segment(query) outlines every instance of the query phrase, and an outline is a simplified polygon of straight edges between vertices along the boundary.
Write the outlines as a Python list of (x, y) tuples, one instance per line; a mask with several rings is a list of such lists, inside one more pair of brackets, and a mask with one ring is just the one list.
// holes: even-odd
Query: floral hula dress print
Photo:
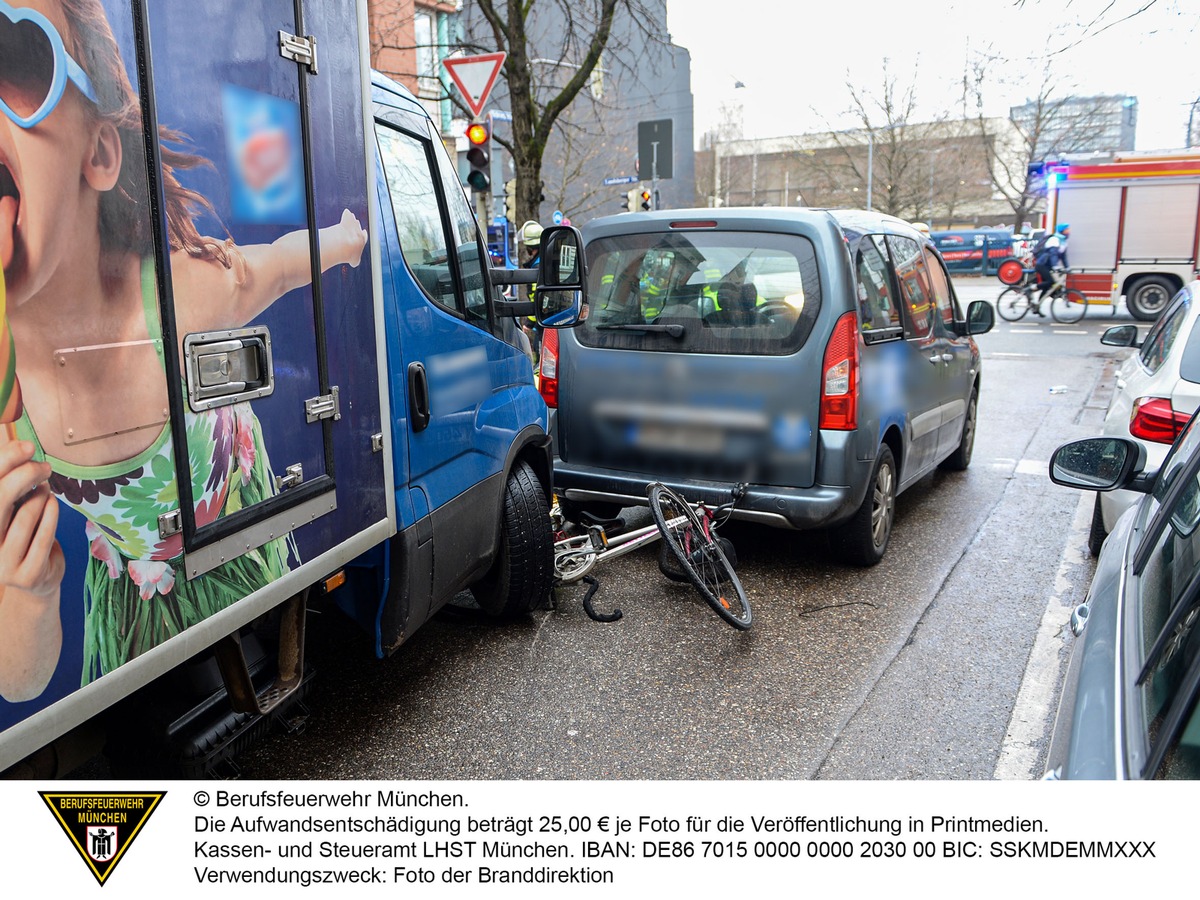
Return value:
[[(45, 455), (26, 412), (17, 423), (17, 436), (37, 444), (37, 457), (52, 464), (49, 486), (54, 495), (86, 517), (86, 534), (90, 548), (85, 587), (84, 659), (81, 683), (85, 685), (287, 573), (295, 547), (292, 536), (276, 539), (189, 581), (183, 571), (182, 534), (159, 538), (158, 517), (180, 507), (169, 423), (150, 447), (130, 460), (97, 467), (79, 466)], [(247, 402), (185, 415), (197, 528), (277, 494), (258, 419)], [(158, 318), (148, 307), (146, 316), (161, 359), (161, 341), (155, 327)], [(152, 281), (149, 291), (143, 278), (143, 294), (153, 297)]]

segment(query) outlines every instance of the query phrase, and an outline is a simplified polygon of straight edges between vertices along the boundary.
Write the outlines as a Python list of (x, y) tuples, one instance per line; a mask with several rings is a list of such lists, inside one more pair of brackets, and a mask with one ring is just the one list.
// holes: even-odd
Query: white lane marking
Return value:
[(1069, 574), (1071, 570), (1085, 561), (1083, 555), (1094, 502), (1092, 493), (1083, 491), (1072, 522), (1065, 547), (1024, 674), (993, 775), (996, 780), (1027, 780), (1039, 777), (1043, 774), (1035, 769), (1042, 745), (1048, 739), (1055, 712), (1053, 702), (1058, 692), (1067, 660), (1061, 652), (1067, 639), (1065, 626), (1070, 616), (1069, 603), (1062, 598), (1070, 594), (1073, 586)]
[(1043, 461), (1027, 459), (1022, 459), (1016, 465), (1015, 470), (1015, 474), (1047, 476), (1049, 466), (1048, 461)]

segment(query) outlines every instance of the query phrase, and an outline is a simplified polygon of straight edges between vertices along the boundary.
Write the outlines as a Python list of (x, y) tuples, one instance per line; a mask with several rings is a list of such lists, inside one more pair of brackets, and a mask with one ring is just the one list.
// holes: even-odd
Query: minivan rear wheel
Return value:
[(970, 463), (973, 451), (977, 421), (977, 391), (973, 390), (967, 405), (960, 442), (954, 452), (941, 463), (941, 469), (949, 471), (963, 471), (967, 469)]
[(895, 460), (890, 447), (882, 445), (879, 450), (868, 490), (860, 507), (848, 522), (831, 530), (830, 541), (833, 552), (844, 563), (865, 567), (875, 565), (882, 559), (887, 547), (894, 516), (897, 479)]

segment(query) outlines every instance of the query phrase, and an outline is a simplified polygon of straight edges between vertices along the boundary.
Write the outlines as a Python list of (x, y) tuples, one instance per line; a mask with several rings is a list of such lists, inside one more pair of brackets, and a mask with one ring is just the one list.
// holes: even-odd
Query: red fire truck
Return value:
[(1071, 271), (1067, 285), (1083, 292), (1091, 302), (1113, 304), (1124, 295), (1129, 312), (1139, 320), (1153, 321), (1183, 284), (1197, 278), (1198, 245), (1200, 241), (1200, 153), (1172, 155), (1115, 157), (1114, 162), (1050, 166), (1047, 171), (1048, 227), (1064, 222), (1072, 224), (1068, 255)]

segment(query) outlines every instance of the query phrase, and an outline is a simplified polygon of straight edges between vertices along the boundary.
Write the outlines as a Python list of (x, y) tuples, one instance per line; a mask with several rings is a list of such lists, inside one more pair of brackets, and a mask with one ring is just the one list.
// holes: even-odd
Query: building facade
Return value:
[(415, 2), (411, 0), (368, 0), (368, 17), (372, 67), (402, 84), (414, 93), (441, 126), (443, 135), (449, 135), (452, 128), (453, 111), (441, 83), (443, 69), (441, 63), (455, 42), (455, 23), (458, 5), (453, 2)]
[(1041, 98), (1010, 108), (1010, 117), (1033, 142), (1033, 159), (1052, 159), (1068, 155), (1099, 155), (1133, 151), (1135, 147), (1138, 102), (1136, 97), (1128, 95), (1096, 95), (1092, 96), (1070, 96), (1057, 100)]
[(897, 125), (887, 129), (823, 132), (756, 140), (710, 140), (708, 149), (697, 152), (697, 201), (703, 206), (798, 206), (844, 208), (871, 208), (907, 219), (924, 221), (934, 229), (1011, 223), (1013, 208), (996, 185), (996, 175), (1006, 181), (1008, 171), (1025, 175), (1025, 166), (1020, 160), (1021, 136), (1011, 121), (1001, 118)]

